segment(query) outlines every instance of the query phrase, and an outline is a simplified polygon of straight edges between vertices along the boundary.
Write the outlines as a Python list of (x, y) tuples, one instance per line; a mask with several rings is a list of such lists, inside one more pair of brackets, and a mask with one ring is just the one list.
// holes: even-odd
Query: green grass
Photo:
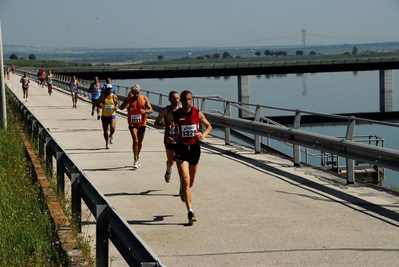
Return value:
[(0, 266), (62, 266), (62, 261), (59, 255), (59, 250), (53, 227), (50, 220), (44, 200), (40, 196), (39, 190), (37, 184), (32, 185), (27, 166), (23, 144), (20, 135), (20, 127), (18, 119), (15, 115), (17, 111), (13, 112), (10, 104), (8, 100), (7, 129), (0, 129), (0, 230)]
[(4, 64), (5, 66), (9, 66), (13, 65), (17, 68), (25, 67), (32, 68), (43, 68), (45, 69), (53, 67), (70, 67), (87, 66), (91, 66), (91, 64), (89, 63), (74, 63), (61, 61), (53, 60), (13, 60), (7, 59), (9, 60), (4, 60)]
[(174, 64), (172, 65), (181, 64), (202, 64), (206, 65), (211, 64), (233, 64), (254, 63), (258, 64), (262, 63), (281, 62), (301, 62), (306, 61), (315, 62), (324, 61), (326, 62), (334, 60), (334, 61), (338, 62), (346, 60), (349, 62), (357, 59), (361, 60), (366, 58), (389, 59), (396, 57), (399, 57), (399, 52), (392, 52), (390, 53), (379, 54), (355, 55), (347, 55), (339, 54), (335, 55), (313, 56), (295, 56), (291, 55), (279, 57), (271, 56), (267, 57), (263, 55), (258, 57), (229, 58), (209, 59), (200, 59), (192, 58), (188, 57), (180, 59), (166, 60), (158, 61), (144, 62), (137, 65), (165, 65)]

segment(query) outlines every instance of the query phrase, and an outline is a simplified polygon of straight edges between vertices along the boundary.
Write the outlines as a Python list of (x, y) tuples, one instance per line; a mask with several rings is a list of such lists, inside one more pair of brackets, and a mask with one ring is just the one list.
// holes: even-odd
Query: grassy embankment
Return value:
[(318, 62), (322, 61), (327, 62), (331, 61), (342, 62), (346, 60), (348, 62), (352, 62), (357, 60), (361, 61), (363, 59), (382, 59), (387, 60), (399, 57), (399, 52), (393, 52), (389, 53), (380, 54), (352, 55), (348, 55), (338, 54), (334, 55), (312, 56), (296, 56), (292, 55), (279, 57), (269, 56), (270, 57), (261, 56), (257, 57), (237, 58), (222, 58), (216, 59), (212, 58), (208, 59), (199, 59), (187, 57), (186, 58), (169, 60), (146, 62), (140, 63), (143, 65), (153, 65), (186, 64), (205, 64), (203, 65), (212, 64), (233, 64), (254, 63), (258, 64), (262, 63), (281, 62), (308, 62), (306, 61), (314, 62)]
[(32, 68), (41, 68), (45, 69), (55, 67), (66, 67), (87, 66), (91, 66), (91, 64), (86, 64), (66, 62), (53, 60), (13, 60), (7, 59), (9, 60), (4, 60), (4, 64), (5, 66), (9, 66), (13, 65), (17, 68), (23, 67)]
[(43, 199), (41, 198), (37, 184), (32, 184), (25, 156), (24, 148), (20, 134), (22, 128), (16, 115), (18, 111), (13, 112), (10, 104), (8, 102), (7, 117), (7, 129), (0, 129), (0, 229), (0, 266), (62, 266), (62, 260), (59, 254), (59, 250), (56, 237)]

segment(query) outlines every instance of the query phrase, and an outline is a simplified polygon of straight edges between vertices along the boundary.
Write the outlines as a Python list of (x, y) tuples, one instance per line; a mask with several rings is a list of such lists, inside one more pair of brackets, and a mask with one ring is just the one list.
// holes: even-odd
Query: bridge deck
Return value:
[[(207, 137), (202, 147), (202, 154), (196, 182), (193, 188), (193, 205), (198, 221), (192, 226), (187, 226), (186, 210), (178, 195), (179, 183), (175, 166), (171, 181), (168, 185), (163, 179), (165, 168), (165, 154), (162, 142), (162, 130), (148, 126), (141, 155), (141, 166), (136, 172), (132, 168), (131, 139), (125, 119), (118, 115), (115, 142), (109, 150), (105, 149), (100, 122), (90, 115), (90, 104), (80, 99), (76, 109), (72, 109), (71, 96), (56, 89), (50, 97), (46, 88), (41, 88), (32, 81), (29, 91), (29, 102), (24, 103), (43, 124), (82, 170), (164, 263), (169, 266), (374, 266), (397, 266), (399, 262), (399, 197), (368, 187), (357, 185), (345, 185), (343, 180), (329, 173), (306, 166), (296, 167), (289, 160), (270, 154), (254, 154), (252, 150), (238, 145), (226, 146), (219, 138)], [(13, 75), (6, 83), (22, 101), (22, 92), (18, 75)], [(115, 249), (111, 246), (109, 266), (127, 266), (123, 259)], [(93, 237), (95, 228), (92, 217), (85, 217), (83, 232), (86, 238)]]

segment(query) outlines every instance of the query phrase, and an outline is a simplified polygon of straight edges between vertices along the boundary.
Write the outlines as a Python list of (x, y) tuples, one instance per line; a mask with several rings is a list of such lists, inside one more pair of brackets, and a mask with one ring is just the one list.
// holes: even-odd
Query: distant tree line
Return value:
[[(219, 53), (210, 54), (206, 54), (203, 56), (198, 56), (195, 58), (199, 60), (208, 59), (217, 59), (224, 58), (222, 59), (228, 58), (232, 58), (232, 57), (229, 52), (225, 51), (222, 55)], [(278, 51), (274, 51), (266, 50), (262, 53), (266, 56), (269, 57), (283, 57), (288, 55), (287, 51), (280, 50)], [(358, 52), (358, 47), (354, 46), (351, 53), (350, 52), (346, 52), (343, 54), (348, 55), (356, 55)], [(295, 50), (295, 55), (299, 56), (303, 56), (305, 51), (301, 50)], [(262, 54), (258, 49), (255, 53), (256, 56), (260, 57)], [(310, 51), (309, 54), (311, 56), (315, 56), (317, 52), (313, 51)], [(158, 59), (160, 61), (164, 60), (164, 56), (160, 55), (159, 54)], [(190, 57), (184, 57), (181, 59), (187, 59)], [(240, 58), (240, 56), (235, 56), (235, 58)]]
[[(19, 57), (14, 53), (10, 55), (9, 58), (11, 60), (25, 60), (25, 58), (23, 57)], [(29, 55), (28, 58), (30, 60), (35, 60), (37, 59), (35, 53), (34, 55), (33, 53)]]
[[(234, 57), (228, 52), (226, 51), (221, 54), (219, 53), (201, 55), (194, 57), (199, 60), (208, 59), (218, 59), (222, 58), (223, 59), (232, 58)], [(286, 56), (288, 55), (287, 51), (279, 50), (280, 51), (275, 51), (265, 50), (262, 54), (259, 50), (255, 52), (255, 55), (259, 57), (263, 54), (268, 57), (281, 57)], [(296, 50), (295, 55), (299, 56), (303, 56), (304, 53), (303, 50)], [(164, 60), (164, 56), (159, 54), (157, 58), (159, 62), (160, 61)], [(308, 54), (311, 56), (315, 56), (316, 52), (312, 51)], [(186, 56), (182, 58), (180, 59), (187, 59), (190, 57)], [(234, 58), (242, 58), (239, 56), (235, 56)]]

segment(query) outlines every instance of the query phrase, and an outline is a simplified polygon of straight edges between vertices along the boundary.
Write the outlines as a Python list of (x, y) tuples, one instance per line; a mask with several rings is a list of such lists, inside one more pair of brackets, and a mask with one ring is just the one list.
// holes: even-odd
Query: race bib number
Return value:
[(110, 112), (114, 110), (114, 106), (112, 105), (106, 105), (105, 107), (105, 111)]
[(141, 121), (142, 116), (140, 115), (131, 115), (130, 119), (131, 121), (131, 123), (140, 123)]
[(183, 125), (182, 128), (182, 137), (194, 137), (197, 131), (196, 125), (194, 124), (192, 125)]

